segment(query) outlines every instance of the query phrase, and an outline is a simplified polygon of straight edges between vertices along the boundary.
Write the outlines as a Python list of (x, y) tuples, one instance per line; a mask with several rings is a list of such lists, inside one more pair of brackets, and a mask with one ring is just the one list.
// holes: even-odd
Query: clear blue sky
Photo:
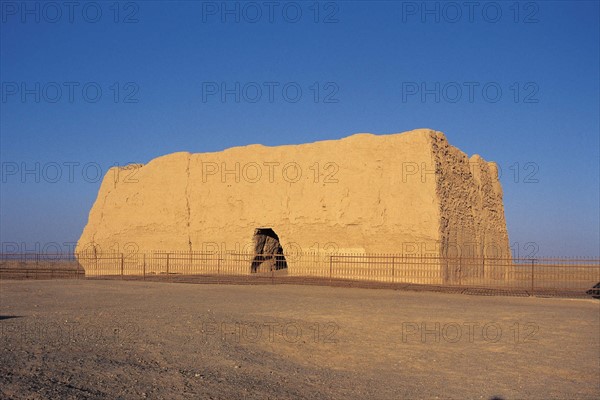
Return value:
[[(253, 143), (275, 145), (341, 138), (357, 132), (390, 133), (425, 127), (443, 131), (451, 143), (469, 154), (477, 153), (500, 164), (510, 242), (520, 248), (519, 255), (529, 255), (526, 243), (533, 242), (538, 248), (536, 255), (599, 256), (599, 130), (599, 7), (597, 1), (481, 2), (472, 12), (460, 1), (461, 10), (436, 2), (403, 2), (314, 2), (228, 3), (229, 14), (219, 2), (109, 2), (81, 3), (72, 9), (61, 3), (2, 1), (0, 66), (2, 89), (0, 124), (2, 172), (0, 242), (39, 244), (75, 242), (81, 233), (99, 187), (95, 165), (104, 170), (115, 163), (146, 162), (158, 156), (177, 151), (204, 152)], [(240, 101), (207, 92), (211, 82), (241, 85)], [(439, 82), (439, 100), (431, 93), (421, 98), (421, 84), (434, 91)], [(33, 172), (22, 177), (22, 166), (40, 172), (40, 183)], [(269, 100), (268, 82), (275, 82), (273, 98)], [(262, 97), (255, 102), (257, 85), (262, 88)], [(61, 166), (62, 177), (56, 179), (56, 165)], [(293, 103), (297, 87), (303, 96)], [(469, 98), (468, 84), (473, 86), (473, 99)], [(72, 165), (73, 179), (70, 183), (68, 165)]]

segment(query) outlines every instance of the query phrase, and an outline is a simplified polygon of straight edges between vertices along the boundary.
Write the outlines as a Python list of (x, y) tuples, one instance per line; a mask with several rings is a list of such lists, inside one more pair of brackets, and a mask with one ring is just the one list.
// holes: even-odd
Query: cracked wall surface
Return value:
[(398, 134), (385, 135), (357, 134), (342, 139), (273, 147), (254, 145), (231, 148), (220, 152), (191, 154), (183, 152), (159, 157), (144, 165), (108, 170), (77, 247), (80, 252), (93, 245), (101, 251), (122, 251), (127, 245), (140, 251), (252, 251), (252, 238), (255, 227), (270, 227), (278, 234), (284, 249), (296, 251), (379, 253), (410, 253), (444, 255), (460, 247), (463, 252), (473, 243), (473, 255), (482, 254), (484, 246), (497, 247), (500, 255), (510, 257), (501, 190), (495, 165), (477, 156), (470, 157), (449, 144), (442, 133), (427, 129), (421, 129)]

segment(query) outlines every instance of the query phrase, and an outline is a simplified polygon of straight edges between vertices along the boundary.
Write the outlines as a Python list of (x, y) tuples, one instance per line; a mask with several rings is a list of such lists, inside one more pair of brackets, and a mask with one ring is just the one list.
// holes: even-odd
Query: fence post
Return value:
[(332, 278), (332, 257), (334, 256), (330, 255), (329, 258), (329, 262), (330, 266), (329, 271), (329, 280), (331, 284)]
[(392, 284), (395, 280), (395, 258), (396, 257), (392, 256)]
[(534, 293), (534, 267), (535, 259), (531, 259), (531, 295), (535, 294)]
[(407, 274), (407, 263), (405, 258), (404, 249), (402, 249), (401, 260), (400, 259), (401, 277), (403, 274), (404, 278), (406, 278)]
[(167, 280), (170, 280), (169, 273), (169, 258), (170, 254), (168, 252), (166, 255), (166, 268)]
[(462, 266), (462, 255), (459, 256), (458, 274), (458, 278), (459, 286), (462, 286)]
[(481, 277), (484, 278), (485, 278), (485, 256), (483, 253), (482, 258), (482, 268)]
[(124, 256), (122, 252), (121, 255), (121, 260), (120, 264), (121, 270), (121, 277), (123, 280), (124, 270)]
[(143, 279), (145, 282), (146, 276), (146, 255), (144, 252), (143, 257)]

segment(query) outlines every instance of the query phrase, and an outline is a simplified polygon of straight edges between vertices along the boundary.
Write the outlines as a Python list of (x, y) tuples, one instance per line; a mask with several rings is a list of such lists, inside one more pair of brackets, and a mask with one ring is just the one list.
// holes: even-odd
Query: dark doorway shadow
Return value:
[(278, 235), (274, 232), (272, 228), (257, 228), (255, 230), (253, 239), (254, 245), (254, 257), (252, 261), (251, 268), (251, 273), (264, 272), (269, 272), (275, 270), (287, 269), (287, 262), (283, 253), (283, 249), (279, 241)]

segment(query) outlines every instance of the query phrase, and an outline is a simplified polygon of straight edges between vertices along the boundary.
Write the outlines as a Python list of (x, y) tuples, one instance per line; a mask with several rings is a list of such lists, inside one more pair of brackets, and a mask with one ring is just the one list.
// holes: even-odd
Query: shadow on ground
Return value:
[(17, 318), (22, 318), (22, 316), (6, 315), (0, 315), (0, 321), (3, 320)]

